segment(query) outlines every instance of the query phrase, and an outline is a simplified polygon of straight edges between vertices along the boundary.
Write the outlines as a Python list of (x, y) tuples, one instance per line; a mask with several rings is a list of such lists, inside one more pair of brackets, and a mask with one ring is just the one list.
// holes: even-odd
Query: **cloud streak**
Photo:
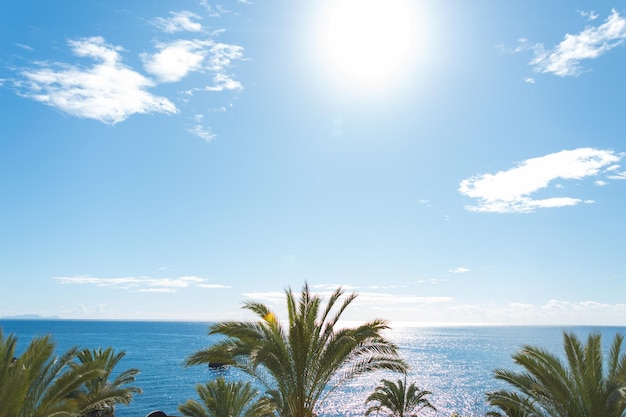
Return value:
[(101, 287), (140, 292), (171, 293), (175, 293), (182, 289), (193, 287), (209, 289), (231, 288), (229, 286), (218, 284), (209, 284), (207, 279), (194, 276), (185, 276), (170, 278), (134, 277), (105, 278), (86, 276), (74, 276), (72, 277), (53, 277), (62, 285), (92, 285), (97, 287)]
[(594, 201), (568, 196), (550, 196), (543, 198), (530, 197), (540, 191), (563, 192), (562, 187), (555, 187), (555, 190), (548, 189), (549, 185), (556, 180), (582, 180), (588, 177), (603, 175), (610, 179), (621, 179), (624, 175), (618, 162), (624, 157), (624, 153), (617, 153), (613, 151), (590, 148), (579, 148), (572, 150), (566, 150), (527, 160), (522, 162), (512, 169), (491, 174), (481, 174), (462, 180), (458, 189), (459, 193), (476, 200), (478, 204), (465, 206), (467, 210), (479, 212), (510, 213), (529, 213), (542, 208), (550, 208), (574, 206), (584, 202), (589, 203)]
[[(612, 10), (611, 14), (604, 23), (597, 26), (591, 26), (576, 34), (566, 34), (561, 42), (551, 49), (546, 49), (544, 45), (540, 43), (532, 45), (526, 39), (522, 39), (515, 52), (530, 50), (534, 51), (534, 57), (529, 63), (539, 73), (551, 73), (561, 77), (570, 76), (578, 76), (583, 70), (582, 61), (598, 58), (616, 47), (621, 45), (626, 37), (626, 19), (619, 14), (616, 10)], [(595, 19), (597, 15), (591, 14), (586, 16)]]

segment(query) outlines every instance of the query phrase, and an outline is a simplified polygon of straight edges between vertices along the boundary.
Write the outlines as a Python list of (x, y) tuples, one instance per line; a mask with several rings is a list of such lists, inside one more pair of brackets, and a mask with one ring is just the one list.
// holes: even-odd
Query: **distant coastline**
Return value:
[(58, 316), (43, 316), (35, 314), (24, 314), (24, 315), (2, 316), (0, 316), (0, 320), (60, 320), (62, 319)]
[[(468, 329), (475, 328), (480, 329), (495, 328), (525, 328), (529, 329), (536, 328), (557, 328), (562, 330), (573, 329), (586, 329), (590, 331), (601, 329), (609, 329), (614, 328), (619, 329), (626, 334), (626, 325), (622, 324), (591, 324), (587, 323), (569, 324), (547, 323), (543, 324), (515, 323), (486, 323), (442, 322), (401, 322), (391, 322), (390, 326), (392, 330), (413, 329)], [(69, 318), (56, 315), (50, 316), (45, 316), (37, 314), (23, 314), (21, 315), (12, 315), (0, 316), (0, 322), (21, 321), (46, 321), (69, 322), (134, 323), (169, 323), (174, 324), (179, 323), (209, 325), (219, 323), (214, 320), (184, 319), (165, 319), (161, 318), (157, 319), (143, 318), (139, 319), (129, 318), (101, 318), (83, 317)], [(353, 321), (348, 321), (344, 324), (357, 325), (361, 322)]]

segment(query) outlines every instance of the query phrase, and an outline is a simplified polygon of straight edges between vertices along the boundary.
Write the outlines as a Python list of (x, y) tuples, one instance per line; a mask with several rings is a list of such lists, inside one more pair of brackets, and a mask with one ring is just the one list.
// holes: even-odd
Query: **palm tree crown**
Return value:
[(503, 389), (487, 394), (488, 402), (501, 411), (490, 411), (489, 416), (530, 417), (622, 417), (626, 415), (626, 354), (620, 353), (624, 335), (616, 334), (605, 362), (599, 333), (593, 333), (588, 336), (586, 344), (582, 343), (575, 334), (568, 332), (563, 333), (566, 363), (557, 356), (539, 347), (527, 346), (512, 356), (515, 363), (523, 367), (525, 371), (517, 372), (500, 369), (495, 370), (495, 378), (512, 386), (513, 390)]
[(267, 397), (258, 398), (259, 392), (253, 388), (251, 383), (238, 381), (234, 382), (226, 382), (224, 378), (219, 378), (204, 384), (198, 384), (195, 389), (203, 403), (191, 399), (178, 407), (179, 411), (184, 415), (190, 417), (266, 417), (273, 416), (275, 407)]
[(227, 336), (215, 344), (190, 356), (187, 361), (188, 365), (219, 363), (234, 365), (255, 377), (265, 388), (276, 404), (278, 413), (285, 417), (311, 417), (315, 415), (314, 408), (335, 388), (345, 381), (363, 373), (379, 369), (406, 372), (406, 364), (398, 355), (396, 346), (382, 336), (382, 331), (389, 328), (385, 320), (374, 320), (353, 328), (340, 328), (337, 324), (342, 314), (355, 298), (356, 294), (349, 295), (339, 302), (344, 294), (340, 287), (332, 294), (324, 309), (320, 297), (311, 293), (305, 283), (298, 300), (291, 290), (286, 290), (288, 322), (284, 328), (272, 311), (263, 304), (250, 301), (244, 304), (244, 308), (254, 313), (259, 319), (254, 322), (227, 321), (211, 326), (209, 334)]
[(39, 337), (34, 338), (20, 356), (16, 356), (17, 337), (10, 335), (5, 338), (0, 328), (0, 416), (9, 417), (67, 417), (74, 416), (80, 411), (77, 404), (71, 396), (82, 384), (101, 375), (102, 371), (97, 363), (78, 364), (74, 362), (79, 351), (77, 348), (73, 348), (58, 356), (54, 356), (55, 345), (49, 336)]
[(135, 368), (128, 369), (118, 374), (115, 378), (111, 379), (113, 370), (125, 355), (123, 351), (116, 354), (112, 347), (104, 349), (100, 348), (91, 350), (85, 349), (79, 352), (77, 356), (81, 364), (96, 363), (102, 371), (101, 375), (86, 382), (72, 395), (80, 405), (82, 417), (113, 417), (116, 403), (128, 405), (132, 401), (134, 394), (142, 394), (141, 388), (127, 385), (134, 382), (139, 370)]
[(373, 413), (384, 412), (391, 417), (415, 417), (420, 410), (427, 408), (436, 411), (436, 409), (425, 396), (432, 394), (430, 391), (422, 390), (417, 387), (415, 383), (411, 383), (408, 387), (406, 384), (406, 375), (404, 381), (399, 379), (396, 383), (386, 379), (382, 379), (380, 385), (376, 387), (374, 392), (366, 399), (366, 403), (374, 402), (377, 403), (368, 408), (365, 414), (366, 417)]

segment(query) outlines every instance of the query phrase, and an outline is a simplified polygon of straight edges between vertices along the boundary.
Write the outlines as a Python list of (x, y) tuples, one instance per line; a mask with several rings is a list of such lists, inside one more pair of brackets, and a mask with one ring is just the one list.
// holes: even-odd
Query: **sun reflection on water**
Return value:
[[(415, 382), (419, 388), (431, 391), (430, 402), (437, 408), (437, 412), (423, 409), (423, 416), (449, 416), (455, 412), (467, 417), (482, 416), (489, 408), (485, 400), (485, 394), (502, 386), (492, 376), (495, 368), (501, 367), (513, 369), (511, 355), (525, 344), (534, 344), (542, 346), (558, 355), (562, 349), (562, 327), (507, 327), (491, 326), (493, 327), (401, 328), (391, 331), (388, 336), (399, 347), (401, 355), (410, 366), (407, 383)], [(380, 372), (360, 377), (339, 388), (328, 397), (319, 410), (320, 417), (363, 416), (367, 408), (365, 400), (383, 378), (394, 380), (402, 378), (399, 374)], [(578, 333), (585, 335), (591, 329), (577, 328)], [(608, 334), (602, 337), (611, 340), (613, 334), (607, 329)]]

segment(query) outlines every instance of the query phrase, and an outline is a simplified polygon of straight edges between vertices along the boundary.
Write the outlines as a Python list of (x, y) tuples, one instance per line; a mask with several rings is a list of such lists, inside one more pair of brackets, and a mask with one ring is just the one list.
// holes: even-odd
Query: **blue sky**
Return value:
[(305, 282), (322, 295), (339, 286), (360, 294), (346, 318), (360, 320), (382, 317), (397, 323), (470, 323), (626, 325), (626, 265), (625, 261), (626, 153), (623, 104), (626, 26), (626, 4), (606, 1), (432, 2), (400, 0), (242, 1), (121, 1), (93, 2), (20, 0), (7, 2), (0, 17), (0, 97), (4, 127), (0, 139), (0, 274), (3, 289), (0, 316), (31, 314), (87, 319), (217, 320), (249, 317), (239, 308), (245, 299), (268, 302), (280, 315), (285, 288), (299, 290)]

